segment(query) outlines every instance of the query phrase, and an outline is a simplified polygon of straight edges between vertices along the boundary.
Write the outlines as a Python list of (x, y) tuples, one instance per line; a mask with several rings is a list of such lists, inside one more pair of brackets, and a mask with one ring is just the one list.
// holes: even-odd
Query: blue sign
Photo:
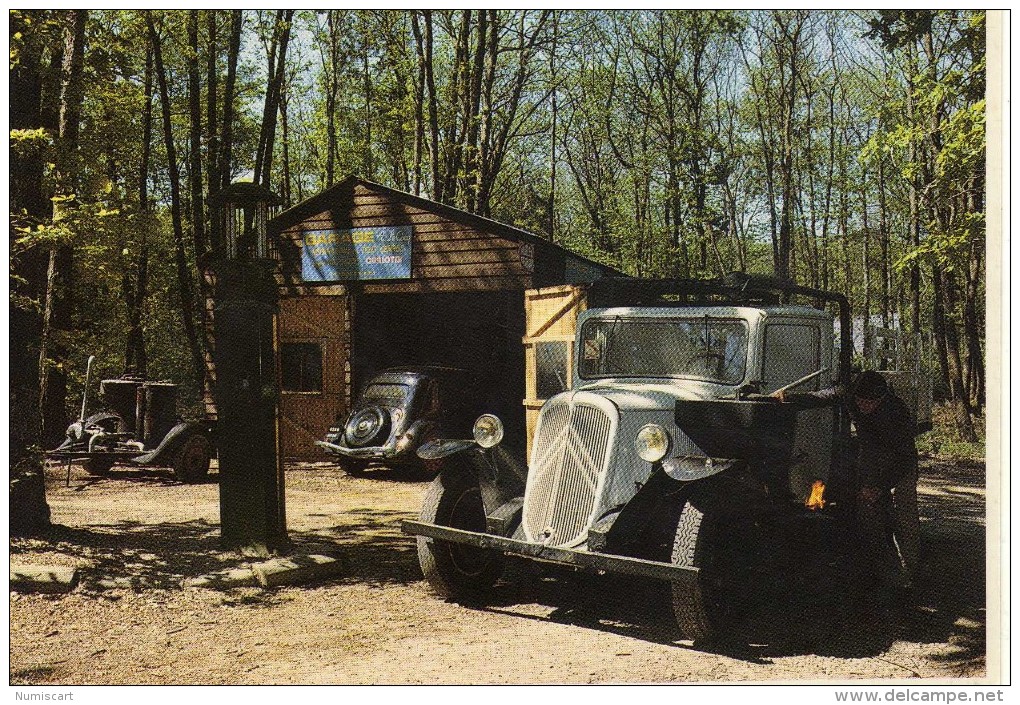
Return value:
[(309, 282), (322, 282), (411, 278), (411, 247), (413, 231), (412, 225), (391, 227), (359, 228), (347, 230), (330, 230), (308, 231), (303, 232), (302, 255), (302, 280)]

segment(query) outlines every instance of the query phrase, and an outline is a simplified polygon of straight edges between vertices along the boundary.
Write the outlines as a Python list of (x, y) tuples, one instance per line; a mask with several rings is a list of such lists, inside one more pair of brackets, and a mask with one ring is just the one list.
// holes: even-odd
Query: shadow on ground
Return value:
[[(888, 608), (860, 603), (838, 573), (809, 571), (781, 591), (762, 590), (762, 600), (746, 609), (720, 644), (697, 644), (693, 647), (763, 664), (776, 657), (808, 654), (852, 658), (880, 655), (896, 640), (951, 645), (939, 658), (947, 664), (965, 664), (985, 657), (985, 552), (983, 468), (932, 465), (925, 468), (920, 499), (925, 569), (907, 603)], [(11, 541), (12, 560), (56, 551), (86, 561), (83, 590), (101, 589), (101, 580), (128, 576), (132, 588), (179, 588), (182, 579), (250, 564), (252, 559), (221, 550), (218, 526), (202, 521), (148, 524), (126, 521), (83, 528), (55, 527), (43, 536)], [(506, 576), (482, 609), (523, 618), (562, 623), (663, 644), (686, 646), (675, 628), (667, 584), (621, 576), (593, 576), (544, 567), (525, 561), (512, 561)], [(326, 529), (289, 533), (296, 551), (337, 553), (345, 565), (338, 584), (406, 585), (422, 581), (413, 538), (401, 533), (398, 522), (409, 513), (386, 509), (363, 508), (325, 517), (338, 523)], [(238, 604), (270, 606), (273, 598), (242, 598)], [(540, 605), (552, 611), (537, 617), (528, 605)], [(422, 599), (440, 599), (423, 592)], [(140, 479), (160, 481), (143, 474)]]

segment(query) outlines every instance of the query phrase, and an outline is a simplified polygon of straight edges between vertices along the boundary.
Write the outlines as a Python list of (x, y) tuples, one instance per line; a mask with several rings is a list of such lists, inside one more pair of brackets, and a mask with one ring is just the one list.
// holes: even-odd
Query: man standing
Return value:
[[(776, 392), (772, 395), (781, 401), (806, 406), (821, 406), (833, 403), (844, 403), (851, 417), (858, 437), (857, 469), (860, 486), (858, 497), (858, 516), (863, 540), (884, 587), (893, 588), (909, 587), (917, 571), (920, 548), (917, 500), (918, 458), (914, 437), (915, 426), (905, 404), (890, 390), (886, 381), (878, 372), (864, 371), (851, 384), (849, 393), (841, 387), (805, 393)], [(898, 552), (889, 546), (890, 529)]]

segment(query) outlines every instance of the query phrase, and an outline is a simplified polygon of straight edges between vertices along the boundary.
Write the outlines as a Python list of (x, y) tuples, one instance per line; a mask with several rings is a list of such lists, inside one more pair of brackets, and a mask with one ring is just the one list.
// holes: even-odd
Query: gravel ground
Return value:
[(383, 469), (355, 479), (326, 464), (304, 464), (287, 469), (288, 533), (300, 552), (333, 552), (343, 563), (342, 576), (326, 582), (272, 590), (181, 588), (182, 579), (248, 564), (251, 559), (218, 550), (218, 485), (179, 485), (161, 470), (116, 470), (109, 478), (92, 478), (74, 466), (67, 486), (64, 467), (50, 467), (46, 486), (56, 528), (44, 536), (11, 540), (11, 563), (75, 565), (83, 576), (79, 587), (67, 595), (10, 594), (10, 684), (372, 684), (633, 683), (801, 680), (847, 683), (860, 679), (982, 679), (986, 677), (984, 467), (925, 463), (920, 492), (927, 570), (912, 604), (892, 613), (853, 613), (830, 601), (808, 603), (748, 627), (747, 637), (736, 646), (707, 650), (677, 638), (663, 584), (615, 576), (590, 576), (538, 570), (531, 564), (515, 565), (485, 608), (469, 608), (446, 602), (430, 594), (418, 567), (413, 538), (400, 533), (399, 520), (416, 516), (427, 483), (408, 481)]

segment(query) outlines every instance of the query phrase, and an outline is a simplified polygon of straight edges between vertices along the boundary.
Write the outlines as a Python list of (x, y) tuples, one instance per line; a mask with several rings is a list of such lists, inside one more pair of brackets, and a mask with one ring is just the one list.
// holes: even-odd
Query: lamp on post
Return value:
[(280, 204), (278, 196), (253, 183), (237, 182), (211, 197), (210, 204), (217, 208), (223, 241), (221, 250), (213, 253), (209, 266), (214, 278), (214, 311), (213, 315), (215, 378), (213, 392), (217, 410), (217, 447), (219, 460), (221, 539), (224, 547), (262, 555), (279, 551), (287, 546), (283, 476), (279, 445), (275, 318), (277, 307), (276, 261), (271, 257), (267, 228), (268, 221)]

